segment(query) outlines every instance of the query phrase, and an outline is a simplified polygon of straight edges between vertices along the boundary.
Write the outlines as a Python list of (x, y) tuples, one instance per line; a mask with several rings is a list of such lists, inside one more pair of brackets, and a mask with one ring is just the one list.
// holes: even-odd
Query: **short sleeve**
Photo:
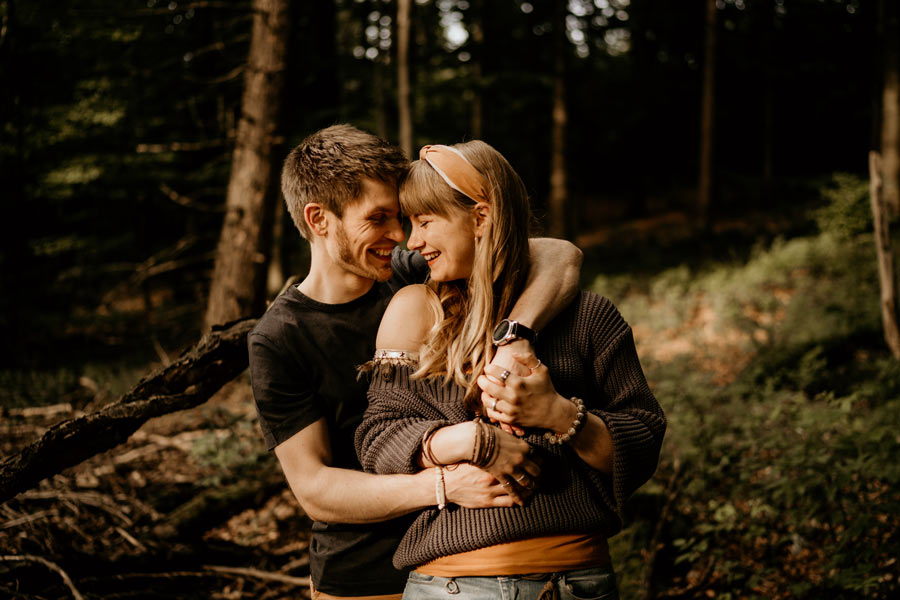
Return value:
[(317, 401), (311, 379), (299, 366), (267, 336), (258, 332), (252, 332), (248, 337), (248, 343), (251, 383), (261, 429), (269, 451), (326, 414)]
[(427, 263), (420, 253), (401, 249), (398, 245), (392, 251), (392, 259), (391, 263), (393, 275), (388, 283), (394, 293), (395, 292), (407, 285), (424, 283), (430, 271)]

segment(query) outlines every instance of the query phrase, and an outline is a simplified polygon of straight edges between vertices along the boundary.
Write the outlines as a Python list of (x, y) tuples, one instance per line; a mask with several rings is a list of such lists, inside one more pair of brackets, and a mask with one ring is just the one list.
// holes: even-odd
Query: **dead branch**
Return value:
[(30, 418), (38, 416), (53, 416), (62, 413), (68, 413), (72, 412), (73, 408), (71, 403), (66, 402), (47, 406), (28, 407), (20, 408), (9, 408), (7, 413), (11, 416), (20, 416), (26, 418)]
[(58, 573), (76, 600), (83, 600), (83, 596), (79, 592), (68, 575), (64, 570), (54, 563), (41, 557), (33, 555), (5, 555), (0, 557), (0, 561), (12, 562), (16, 561), (27, 562), (37, 562)]
[(246, 338), (256, 321), (251, 318), (235, 322), (224, 329), (213, 330), (173, 363), (146, 376), (133, 388), (118, 400), (88, 415), (63, 421), (52, 427), (39, 439), (0, 463), (0, 502), (4, 502), (41, 481), (123, 442), (150, 418), (198, 406), (207, 400), (223, 386), (245, 370), (248, 365)]
[(268, 572), (250, 568), (245, 568), (221, 566), (204, 565), (204, 569), (214, 572), (242, 576), (253, 577), (259, 579), (278, 582), (298, 586), (309, 586), (310, 581), (309, 577), (295, 577), (277, 573)]
[(192, 142), (173, 142), (165, 144), (157, 143), (139, 143), (134, 150), (138, 153), (156, 153), (204, 150), (223, 146), (226, 142), (221, 139), (208, 140)]
[(189, 197), (183, 195), (164, 183), (159, 183), (159, 189), (164, 195), (174, 202), (182, 206), (206, 212), (224, 212), (224, 205), (210, 206), (196, 201)]

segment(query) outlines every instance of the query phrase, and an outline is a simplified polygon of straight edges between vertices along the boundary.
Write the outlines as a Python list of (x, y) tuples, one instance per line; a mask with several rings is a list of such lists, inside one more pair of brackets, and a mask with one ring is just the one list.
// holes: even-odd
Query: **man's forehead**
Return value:
[(363, 213), (367, 214), (375, 211), (399, 212), (400, 208), (397, 185), (373, 179), (362, 179), (360, 196), (347, 205), (345, 212)]

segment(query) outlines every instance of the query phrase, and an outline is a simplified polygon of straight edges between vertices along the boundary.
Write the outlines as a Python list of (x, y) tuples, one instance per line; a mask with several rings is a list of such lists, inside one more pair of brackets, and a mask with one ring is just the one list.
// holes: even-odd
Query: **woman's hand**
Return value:
[(493, 427), (496, 443), (493, 459), (484, 468), (499, 481), (513, 499), (516, 504), (522, 505), (534, 490), (536, 480), (540, 473), (540, 467), (533, 459), (530, 445), (514, 435)]
[(485, 405), (488, 417), (501, 423), (520, 428), (540, 428), (562, 433), (570, 427), (577, 411), (573, 403), (557, 393), (550, 378), (549, 371), (534, 355), (514, 354), (514, 358), (531, 371), (529, 375), (523, 376), (511, 372), (503, 377), (505, 369), (495, 365), (488, 365), (483, 375), (479, 377), (478, 384), (482, 391), (482, 401)]

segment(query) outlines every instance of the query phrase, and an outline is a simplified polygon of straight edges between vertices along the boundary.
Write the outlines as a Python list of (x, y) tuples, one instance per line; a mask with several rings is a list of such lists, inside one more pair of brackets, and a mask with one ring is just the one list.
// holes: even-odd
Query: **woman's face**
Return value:
[(414, 215), (410, 217), (412, 228), (407, 245), (410, 250), (419, 251), (428, 262), (431, 270), (431, 279), (439, 282), (450, 281), (468, 278), (472, 271), (474, 258), (476, 221), (474, 212), (461, 209), (453, 208), (448, 216), (429, 214)]

